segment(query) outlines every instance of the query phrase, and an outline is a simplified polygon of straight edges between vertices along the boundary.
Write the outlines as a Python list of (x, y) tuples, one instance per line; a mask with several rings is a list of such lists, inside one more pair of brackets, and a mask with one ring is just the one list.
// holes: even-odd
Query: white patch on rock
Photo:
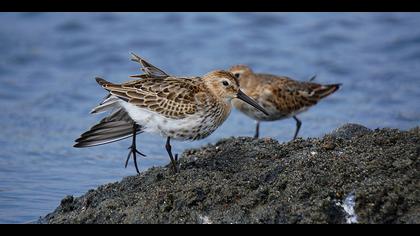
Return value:
[(203, 216), (199, 215), (200, 221), (201, 219), (202, 224), (213, 224), (213, 223), (209, 218), (208, 216)]
[(338, 202), (337, 205), (342, 207), (346, 214), (346, 222), (347, 224), (351, 224), (358, 223), (357, 216), (355, 212), (355, 196), (354, 192), (351, 192), (351, 193), (347, 195), (343, 203)]

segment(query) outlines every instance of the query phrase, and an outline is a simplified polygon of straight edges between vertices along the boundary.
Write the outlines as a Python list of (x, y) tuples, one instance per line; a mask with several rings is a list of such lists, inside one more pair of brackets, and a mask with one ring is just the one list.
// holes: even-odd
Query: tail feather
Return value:
[(99, 105), (92, 109), (90, 113), (93, 114), (104, 112), (108, 110), (110, 110), (116, 107), (118, 103), (116, 103), (120, 100), (117, 97), (113, 96), (112, 97), (110, 93), (108, 96), (108, 97), (103, 100)]
[(128, 124), (127, 123), (122, 121), (123, 122), (114, 121), (116, 122), (109, 122), (99, 126), (97, 125), (93, 127), (88, 131), (82, 134), (80, 138), (76, 140), (76, 141), (84, 139), (87, 140), (92, 139), (92, 137), (101, 136), (112, 135), (114, 136), (119, 133), (123, 133), (132, 132), (132, 125)]
[[(133, 120), (129, 117), (126, 111), (120, 108), (108, 116), (104, 118), (97, 124), (93, 126), (87, 131), (81, 135), (78, 139), (75, 140), (76, 144), (73, 146), (79, 148), (88, 147), (106, 144), (114, 142), (131, 137), (135, 131), (133, 129), (135, 124)], [(138, 127), (135, 134), (137, 134), (142, 132), (140, 127)]]
[(316, 90), (315, 93), (316, 95), (320, 97), (320, 99), (324, 98), (330, 95), (339, 89), (342, 84), (330, 84), (328, 85), (323, 85)]
[(132, 134), (132, 129), (131, 125), (126, 127), (120, 127), (119, 130), (106, 130), (108, 131), (101, 130), (101, 132), (95, 131), (97, 132), (91, 132), (90, 130), (85, 133), (79, 138), (75, 141), (79, 143), (90, 141), (96, 141), (100, 142), (104, 141), (108, 141), (122, 137), (128, 136), (128, 135)]
[(128, 138), (132, 137), (132, 134), (129, 135), (123, 136), (122, 136), (117, 139), (101, 140), (97, 140), (85, 141), (76, 143), (73, 147), (78, 148), (92, 147), (102, 145), (108, 144), (114, 142), (115, 142)]
[(84, 133), (81, 137), (76, 140), (76, 144), (73, 146), (79, 148), (96, 146), (110, 143), (122, 140), (131, 137), (133, 134), (133, 126), (131, 125), (127, 125), (123, 127), (120, 127), (120, 131), (116, 132), (95, 133), (91, 133), (91, 131), (90, 130)]

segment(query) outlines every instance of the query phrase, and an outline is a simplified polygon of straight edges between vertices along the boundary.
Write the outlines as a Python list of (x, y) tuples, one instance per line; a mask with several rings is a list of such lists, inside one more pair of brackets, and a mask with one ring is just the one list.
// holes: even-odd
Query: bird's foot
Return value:
[(175, 175), (175, 173), (179, 173), (180, 167), (180, 163), (178, 158), (178, 154), (175, 154), (174, 158), (175, 159), (171, 160), (171, 170)]
[(137, 150), (135, 145), (131, 145), (128, 149), (130, 150), (127, 157), (125, 164), (125, 168), (127, 168), (130, 157), (132, 156), (133, 158), (136, 170), (136, 171), (138, 174), (140, 173), (138, 167), (137, 162), (137, 158), (136, 154), (138, 154), (144, 157), (146, 157), (146, 155)]

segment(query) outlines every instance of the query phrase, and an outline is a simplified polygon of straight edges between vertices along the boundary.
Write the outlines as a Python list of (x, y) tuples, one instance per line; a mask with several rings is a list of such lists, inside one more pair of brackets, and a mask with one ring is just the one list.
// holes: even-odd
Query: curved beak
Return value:
[(239, 91), (237, 95), (237, 98), (247, 103), (257, 109), (264, 113), (264, 114), (268, 116), (269, 115), (267, 111), (263, 108), (255, 101), (249, 97), (244, 93), (240, 90)]

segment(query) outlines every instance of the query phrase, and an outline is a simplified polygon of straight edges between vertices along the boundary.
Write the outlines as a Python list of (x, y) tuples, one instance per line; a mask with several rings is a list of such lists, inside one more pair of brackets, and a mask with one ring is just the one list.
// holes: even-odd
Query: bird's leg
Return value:
[(136, 170), (138, 174), (140, 173), (138, 167), (137, 162), (137, 158), (136, 154), (138, 154), (145, 157), (147, 155), (145, 155), (137, 150), (136, 147), (136, 138), (138, 127), (137, 123), (136, 125), (135, 123), (133, 126), (133, 133), (132, 144), (129, 148), (130, 150), (127, 157), (125, 164), (125, 169), (127, 166), (130, 158), (132, 154)]
[(177, 166), (178, 158), (178, 154), (175, 154), (175, 159), (172, 153), (172, 148), (170, 144), (170, 137), (168, 137), (167, 140), (166, 145), (166, 149), (168, 153), (171, 160), (172, 167), (174, 172), (177, 173), (178, 171), (178, 164)]
[(316, 75), (312, 76), (309, 80), (311, 82), (315, 80), (317, 76), (318, 75)]
[(260, 131), (259, 133), (260, 129), (260, 121), (256, 121), (256, 131), (254, 137), (255, 138), (259, 138), (259, 135)]
[(295, 119), (296, 123), (296, 129), (293, 139), (294, 140), (296, 139), (300, 129), (302, 122), (295, 116), (292, 117)]

